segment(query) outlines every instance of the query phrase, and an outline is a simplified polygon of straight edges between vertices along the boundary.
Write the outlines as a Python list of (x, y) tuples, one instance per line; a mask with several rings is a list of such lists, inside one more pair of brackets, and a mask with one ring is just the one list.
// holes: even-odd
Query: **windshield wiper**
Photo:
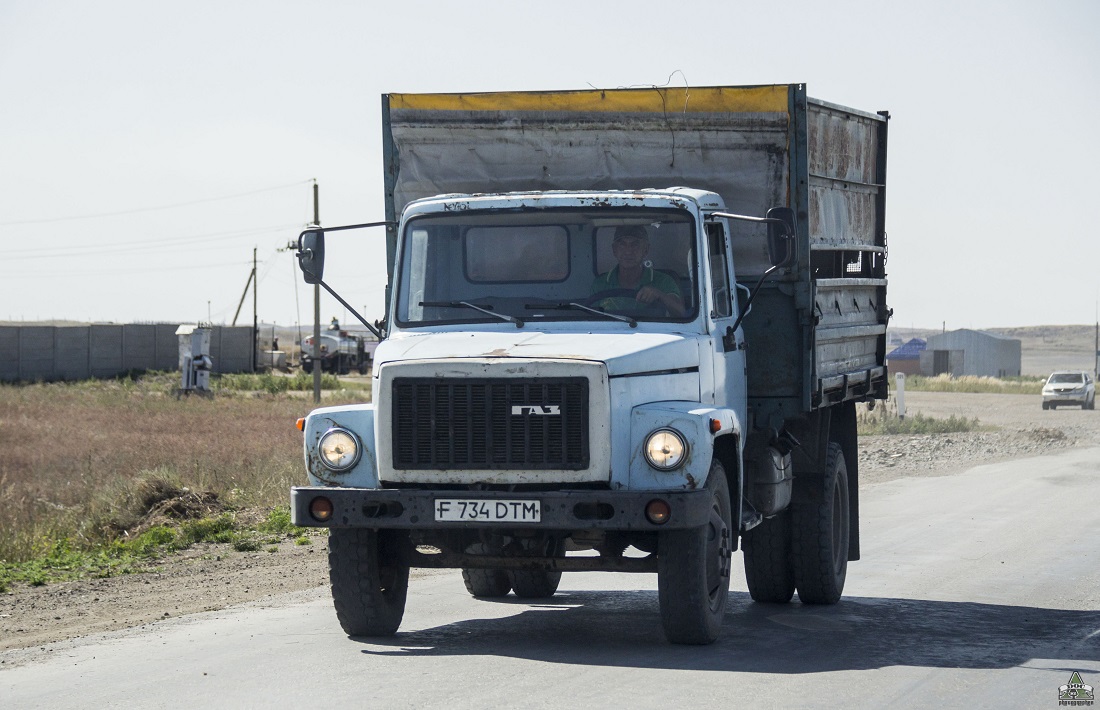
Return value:
[(492, 311), (490, 306), (484, 307), (464, 301), (458, 301), (440, 302), (433, 301), (425, 302), (421, 301), (418, 305), (426, 307), (469, 308), (486, 314), (508, 322), (514, 323), (518, 329), (524, 326), (524, 321), (516, 317)]
[(637, 327), (637, 322), (634, 318), (595, 309), (577, 302), (560, 302), (549, 304), (525, 304), (526, 309), (568, 310), (582, 310), (597, 315), (606, 317), (615, 320), (628, 323), (632, 329)]

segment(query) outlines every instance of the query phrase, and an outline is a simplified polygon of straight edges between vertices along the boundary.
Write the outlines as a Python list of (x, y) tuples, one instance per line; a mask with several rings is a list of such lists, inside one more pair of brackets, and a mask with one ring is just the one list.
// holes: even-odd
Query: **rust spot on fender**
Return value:
[(693, 490), (698, 488), (698, 483), (694, 477), (690, 473), (686, 474), (687, 488)]

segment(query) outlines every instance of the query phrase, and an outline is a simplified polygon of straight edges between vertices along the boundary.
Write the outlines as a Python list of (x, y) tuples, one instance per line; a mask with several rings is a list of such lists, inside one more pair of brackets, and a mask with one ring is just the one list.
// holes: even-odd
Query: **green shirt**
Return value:
[[(674, 279), (666, 273), (656, 270), (651, 267), (645, 267), (643, 272), (641, 280), (635, 291), (645, 286), (652, 286), (665, 293), (682, 296), (678, 285)], [(654, 304), (645, 304), (638, 302), (635, 298), (626, 296), (617, 296), (602, 299), (593, 305), (608, 311), (619, 312), (640, 312), (651, 308)], [(619, 267), (617, 266), (610, 271), (597, 277), (592, 284), (591, 293), (594, 295), (604, 291), (623, 288), (619, 283)]]

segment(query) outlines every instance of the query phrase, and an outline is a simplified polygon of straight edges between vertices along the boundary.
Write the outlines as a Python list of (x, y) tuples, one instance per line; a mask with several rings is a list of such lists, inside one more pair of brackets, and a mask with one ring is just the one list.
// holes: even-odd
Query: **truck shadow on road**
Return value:
[(854, 597), (829, 607), (804, 605), (796, 601), (785, 605), (753, 603), (746, 592), (731, 592), (722, 638), (709, 647), (670, 646), (661, 632), (656, 592), (568, 591), (538, 604), (507, 600), (482, 604), (523, 606), (521, 613), (501, 618), (472, 619), (421, 630), (400, 632), (392, 639), (354, 639), (367, 645), (363, 653), (370, 656), (437, 656), (470, 655), (503, 656), (566, 664), (793, 674), (903, 666), (991, 669), (1014, 667), (1035, 658), (1100, 662), (1100, 611), (1077, 611), (963, 602)]

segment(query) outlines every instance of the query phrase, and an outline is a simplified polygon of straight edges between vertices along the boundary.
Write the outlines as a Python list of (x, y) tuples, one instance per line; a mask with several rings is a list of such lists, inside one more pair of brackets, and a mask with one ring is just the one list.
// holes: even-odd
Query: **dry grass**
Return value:
[[(142, 379), (64, 384), (0, 385), (0, 561), (17, 562), (41, 556), (61, 542), (77, 548), (94, 548), (137, 529), (154, 512), (171, 514), (176, 501), (189, 500), (206, 514), (247, 506), (268, 507), (287, 503), (289, 486), (304, 480), (300, 435), (293, 422), (312, 408), (310, 399), (288, 394), (222, 392), (212, 398), (189, 397), (178, 401), (173, 395), (175, 376), (161, 375)], [(326, 404), (370, 399), (366, 391), (326, 396)]]
[(1027, 376), (998, 378), (986, 376), (966, 376), (954, 377), (945, 374), (932, 377), (916, 375), (907, 376), (905, 380), (906, 390), (933, 392), (1020, 394), (1040, 394), (1044, 383), (1044, 378)]

